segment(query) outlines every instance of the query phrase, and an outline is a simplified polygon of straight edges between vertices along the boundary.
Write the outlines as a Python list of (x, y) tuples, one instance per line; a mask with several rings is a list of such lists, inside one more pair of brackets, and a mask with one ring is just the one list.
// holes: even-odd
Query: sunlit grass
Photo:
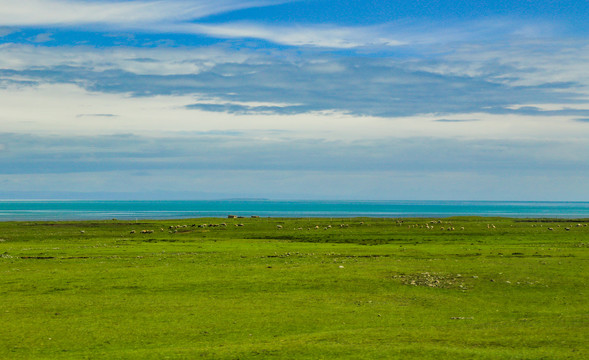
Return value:
[[(134, 222), (0, 223), (0, 358), (13, 359), (36, 358), (111, 358), (115, 359), (208, 358), (234, 359), (253, 358), (360, 358), (567, 359), (588, 357), (589, 312), (587, 297), (589, 227), (582, 221), (543, 222), (480, 218), (425, 219), (304, 219), (208, 219)], [(197, 227), (204, 224), (227, 224), (227, 226)], [(155, 230), (143, 235), (141, 230)]]

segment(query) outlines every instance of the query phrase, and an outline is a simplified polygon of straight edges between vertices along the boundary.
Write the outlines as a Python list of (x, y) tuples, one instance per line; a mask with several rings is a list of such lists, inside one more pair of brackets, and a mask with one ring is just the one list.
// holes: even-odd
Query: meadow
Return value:
[(588, 259), (589, 220), (456, 217), (440, 219), (391, 219), (369, 218), (339, 219), (306, 219), (256, 218), (62, 222), (0, 222), (0, 359), (446, 359), (589, 359)]

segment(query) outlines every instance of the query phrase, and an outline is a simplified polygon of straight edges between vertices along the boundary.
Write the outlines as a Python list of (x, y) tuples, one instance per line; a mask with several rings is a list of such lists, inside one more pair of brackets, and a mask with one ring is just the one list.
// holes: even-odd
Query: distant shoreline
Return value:
[(0, 223), (6, 222), (29, 223), (33, 222), (48, 223), (61, 222), (74, 223), (101, 222), (99, 223), (118, 222), (131, 222), (136, 223), (148, 221), (159, 222), (167, 222), (196, 221), (209, 219), (220, 220), (251, 220), (255, 219), (260, 220), (303, 220), (307, 219), (328, 220), (351, 220), (355, 219), (360, 220), (372, 219), (389, 220), (405, 220), (409, 221), (417, 219), (431, 220), (436, 219), (466, 219), (471, 218), (483, 220), (486, 219), (510, 219), (519, 222), (585, 222), (589, 221), (589, 216), (583, 217), (568, 217), (564, 216), (556, 217), (538, 217), (504, 216), (466, 215), (451, 215), (449, 216), (300, 216), (296, 217), (280, 216), (257, 216), (254, 218), (248, 216), (237, 218), (229, 218), (225, 216), (180, 217), (176, 218), (151, 218), (147, 217), (143, 218), (107, 218), (63, 219), (45, 219), (41, 218), (29, 219), (0, 219)]

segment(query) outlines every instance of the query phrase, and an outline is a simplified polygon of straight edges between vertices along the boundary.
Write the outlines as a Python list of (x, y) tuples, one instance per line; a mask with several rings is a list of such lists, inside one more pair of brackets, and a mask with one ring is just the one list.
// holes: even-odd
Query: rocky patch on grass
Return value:
[(407, 274), (402, 274), (394, 275), (393, 278), (400, 280), (403, 285), (437, 288), (467, 290), (472, 287), (472, 282), (479, 278), (476, 276), (465, 277), (460, 274), (446, 274), (423, 272), (425, 273)]

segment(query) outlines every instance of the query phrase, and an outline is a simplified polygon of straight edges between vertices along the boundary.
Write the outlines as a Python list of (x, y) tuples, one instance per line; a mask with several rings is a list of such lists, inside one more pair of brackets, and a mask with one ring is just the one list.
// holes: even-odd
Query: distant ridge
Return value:
[(271, 199), (267, 198), (253, 198), (255, 197), (250, 198), (246, 197), (244, 198), (238, 197), (234, 197), (236, 198), (225, 198), (217, 200), (219, 201), (272, 201)]

